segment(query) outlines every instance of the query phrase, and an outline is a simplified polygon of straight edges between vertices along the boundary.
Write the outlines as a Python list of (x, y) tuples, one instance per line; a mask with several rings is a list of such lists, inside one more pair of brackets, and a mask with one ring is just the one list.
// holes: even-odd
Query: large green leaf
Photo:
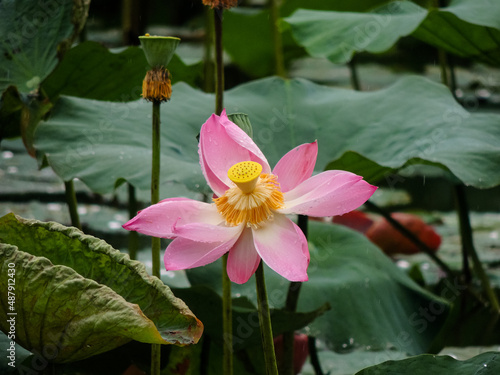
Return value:
[[(248, 114), (253, 125), (254, 139), (273, 165), (290, 149), (302, 143), (319, 140), (319, 152), (316, 170), (322, 170), (327, 167), (347, 169), (371, 178), (374, 183), (394, 170), (413, 163), (429, 163), (444, 167), (465, 183), (480, 188), (494, 187), (500, 183), (500, 115), (469, 113), (456, 102), (446, 87), (418, 77), (408, 77), (386, 89), (375, 92), (358, 92), (321, 86), (305, 80), (288, 80), (269, 78), (242, 85), (227, 92), (225, 102), (228, 113), (243, 112)], [(150, 182), (150, 104), (140, 101), (125, 103), (114, 103), (64, 97), (58, 103), (50, 120), (40, 124), (35, 135), (35, 147), (45, 154), (50, 165), (63, 180), (78, 177), (94, 191), (102, 193), (111, 192), (117, 183), (126, 179), (139, 189), (148, 190)], [(196, 135), (213, 110), (214, 97), (181, 83), (174, 86), (172, 100), (161, 108), (162, 126), (162, 185), (169, 181), (182, 182), (192, 189), (206, 190), (198, 162)]]
[[(331, 309), (310, 324), (310, 334), (320, 337), (332, 348), (337, 351), (344, 351), (359, 347), (369, 346), (371, 350), (385, 350), (393, 347), (400, 351), (415, 354), (426, 352), (446, 319), (449, 309), (448, 304), (419, 287), (376, 247), (362, 235), (345, 227), (316, 222), (309, 222), (309, 247), (311, 259), (308, 271), (309, 281), (302, 284), (298, 306), (299, 311), (308, 311), (327, 302), (331, 305)], [(289, 283), (279, 275), (266, 268), (266, 280), (270, 305), (274, 307), (282, 307), (286, 297), (286, 289)], [(220, 292), (220, 263), (187, 271), (192, 285), (210, 285)], [(233, 285), (232, 293), (255, 297), (253, 276), (250, 281), (242, 285)]]
[(489, 0), (451, 0), (448, 6), (442, 10), (448, 12), (455, 14), (459, 18), (469, 23), (484, 26), (486, 26), (500, 30), (500, 7), (498, 6), (498, 2), (493, 2)]
[[(114, 52), (95, 42), (85, 42), (71, 49), (53, 72), (41, 85), (51, 100), (61, 94), (99, 100), (120, 101), (130, 101), (140, 99), (142, 91), (142, 82), (149, 67), (142, 49), (138, 47), (129, 47), (119, 52)], [(176, 54), (169, 65), (169, 69), (173, 77), (173, 82), (183, 81), (195, 86), (201, 75), (201, 63), (190, 66), (185, 65)]]
[(90, 0), (63, 0), (56, 2), (48, 2), (32, 0), (24, 1), (0, 1), (0, 34), (2, 38), (0, 42), (0, 92), (4, 91), (9, 85), (15, 85), (21, 93), (25, 93), (37, 89), (39, 85), (50, 73), (55, 67), (59, 59), (69, 47), (85, 23)]
[[(257, 11), (252, 9), (237, 7), (224, 14), (224, 48), (231, 57), (233, 62), (248, 75), (254, 78), (267, 76), (275, 73), (273, 41), (271, 31), (270, 11), (266, 9)], [(336, 1), (314, 0), (288, 0), (281, 5), (280, 16), (287, 16), (299, 8), (337, 10), (364, 11), (378, 5), (382, 4), (387, 0), (360, 0), (355, 2), (347, 0)], [(296, 44), (288, 30), (282, 30), (284, 56), (287, 63), (293, 58), (304, 54), (303, 49)], [(251, 32), (240, 32), (243, 30), (251, 30)]]
[(411, 34), (427, 15), (426, 10), (411, 2), (401, 1), (392, 3), (372, 13), (338, 12), (307, 10), (299, 10), (290, 17), (284, 19), (291, 27), (294, 36), (300, 45), (304, 46), (310, 55), (317, 57), (326, 57), (335, 63), (345, 63), (351, 60), (352, 56), (355, 52), (367, 51), (373, 53), (384, 52), (393, 46), (401, 37)]
[[(53, 358), (48, 358), (56, 362), (76, 361), (112, 349), (133, 339), (141, 342), (187, 344), (198, 342), (204, 327), (183, 302), (175, 297), (170, 290), (159, 279), (149, 276), (140, 262), (133, 261), (101, 240), (84, 234), (74, 228), (68, 228), (56, 223), (47, 223), (19, 218), (11, 213), (0, 219), (0, 254), (2, 274), (6, 275), (9, 269), (15, 269), (15, 304), (9, 304), (5, 292), (0, 300), (3, 311), (16, 313), (16, 341), (28, 350), (42, 352), (49, 347), (55, 351)], [(9, 326), (5, 319), (0, 323), (2, 331), (8, 332)], [(7, 291), (7, 277), (2, 277), (0, 283), (3, 289)]]
[[(127, 180), (139, 189), (148, 190), (150, 183), (151, 143), (151, 104), (141, 100), (126, 103), (108, 102), (68, 97), (62, 97), (58, 100), (51, 121), (39, 124), (37, 131), (38, 140), (36, 148), (44, 153), (50, 165), (64, 181), (77, 177), (84, 181), (94, 192), (105, 193), (113, 191), (116, 185)], [(198, 108), (191, 108), (176, 101), (162, 106), (161, 113), (162, 120), (161, 159), (161, 185), (165, 186), (169, 181), (182, 182), (192, 189), (203, 188), (205, 184), (198, 161), (196, 136), (199, 132), (203, 117), (208, 118), (213, 105), (209, 95), (195, 90), (184, 84), (174, 86), (174, 96), (178, 96), (177, 91), (183, 91), (186, 95), (195, 94), (199, 100)], [(198, 112), (198, 121), (190, 121), (186, 117), (186, 113)]]
[(412, 35), (425, 42), (459, 56), (472, 58), (479, 61), (496, 66), (500, 65), (500, 24), (496, 15), (500, 14), (500, 3), (486, 0), (461, 0), (452, 2), (449, 8), (435, 9), (431, 10), (427, 17)]
[(449, 356), (422, 355), (397, 361), (388, 361), (378, 365), (364, 369), (355, 375), (376, 375), (380, 374), (391, 375), (407, 374), (418, 375), (438, 374), (469, 375), (473, 374), (490, 375), (497, 375), (500, 371), (500, 354), (497, 352), (488, 352), (464, 361), (458, 361)]
[(395, 1), (382, 6), (368, 13), (357, 13), (305, 10), (299, 10), (283, 20), (291, 27), (295, 39), (314, 57), (326, 57), (335, 63), (344, 63), (350, 60), (355, 52), (367, 51), (373, 53), (388, 51), (402, 36), (411, 35), (433, 45), (460, 56), (473, 58), (479, 61), (496, 65), (500, 64), (500, 25), (496, 16), (500, 13), (500, 2), (494, 4), (487, 0), (455, 0), (446, 8), (428, 10), (408, 1)]

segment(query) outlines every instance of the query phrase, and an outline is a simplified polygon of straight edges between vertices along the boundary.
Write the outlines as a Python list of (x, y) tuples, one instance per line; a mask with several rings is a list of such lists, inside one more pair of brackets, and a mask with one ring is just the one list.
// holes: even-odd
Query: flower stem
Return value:
[(259, 319), (265, 362), (268, 375), (278, 375), (278, 372), (274, 346), (272, 328), (265, 281), (263, 265), (262, 261), (261, 261), (255, 273), (256, 281), (256, 286), (258, 305), (258, 309)]
[(220, 115), (223, 109), (224, 76), (223, 52), (222, 33), (222, 25), (223, 9), (213, 11), (214, 17), (215, 43), (216, 76), (216, 99), (215, 114)]
[[(474, 272), (481, 282), (483, 289), (486, 293), (492, 308), (498, 314), (500, 314), (500, 303), (480, 260), (473, 242), (473, 236), (469, 216), (469, 210), (466, 198), (465, 189), (463, 184), (455, 185), (455, 195), (456, 207), (459, 220), (459, 226), (462, 244), (463, 269), (464, 277), (470, 279), (468, 266), (468, 257), (472, 257)], [(439, 61), (441, 69), (441, 77), (442, 83), (450, 88), (454, 92), (455, 87), (449, 87), (449, 84), (447, 72), (448, 64), (445, 51), (438, 50), (439, 56)], [(453, 71), (451, 75), (453, 78), (452, 85), (455, 85), (455, 79)]]
[(319, 359), (316, 344), (316, 338), (312, 336), (308, 336), (308, 348), (310, 357), (310, 361), (316, 375), (323, 375), (323, 373)]
[[(153, 101), (152, 106), (152, 162), (151, 185), (151, 205), (155, 204), (159, 202), (159, 188), (160, 166), (160, 106), (161, 102), (157, 101)], [(160, 258), (161, 238), (152, 237), (152, 275), (160, 278)], [(161, 348), (160, 344), (152, 344), (151, 361), (151, 375), (159, 375), (161, 368)]]
[(223, 375), (233, 374), (233, 362), (232, 317), (231, 285), (231, 282), (227, 274), (227, 263), (228, 255), (227, 253), (222, 257), (223, 261), (222, 277), (223, 289)]
[(350, 61), (349, 60), (348, 65), (350, 73), (351, 84), (354, 90), (357, 91), (361, 91), (361, 87), (357, 68), (356, 60), (356, 56), (354, 55)]
[[(151, 185), (151, 205), (155, 204), (159, 202), (159, 189), (160, 167), (160, 101), (154, 101), (152, 105), (152, 162)], [(160, 277), (160, 238), (152, 238), (152, 272), (154, 276)]]
[[(283, 362), (280, 367), (280, 375), (294, 375), (294, 337), (295, 335), (293, 331), (288, 331), (283, 334)], [(302, 282), (291, 282), (289, 286), (285, 306), (285, 310), (291, 312), (295, 312), (297, 308)], [(307, 239), (308, 231), (308, 216), (304, 215), (298, 215), (298, 225), (306, 237)]]
[(447, 67), (447, 59), (445, 51), (439, 48), (437, 51), (438, 55), (438, 58), (440, 69), (441, 82), (446, 86), (449, 86), (448, 74)]
[(204, 81), (203, 86), (205, 92), (214, 92), (214, 65), (212, 49), (214, 41), (214, 19), (212, 15), (212, 11), (209, 7), (205, 7), (204, 11), (205, 21), (204, 55), (203, 59), (204, 69)]
[[(223, 375), (233, 375), (233, 357), (232, 312), (231, 287), (231, 282), (227, 273), (227, 267), (228, 253), (223, 256), (222, 282), (223, 328)], [(215, 42), (215, 53), (216, 75), (215, 96), (216, 100), (215, 107), (215, 114), (220, 115), (223, 109), (224, 77), (223, 51), (222, 32), (223, 9), (214, 9), (213, 11)]]
[(285, 78), (285, 68), (283, 50), (283, 46), (282, 37), (281, 33), (279, 29), (279, 17), (280, 0), (269, 0), (271, 27), (272, 37), (274, 50), (275, 66), (275, 74), (281, 77)]
[[(136, 215), (138, 210), (137, 205), (136, 192), (135, 188), (132, 184), (128, 183), (128, 206), (129, 218), (132, 219)], [(137, 252), (139, 240), (138, 232), (134, 231), (129, 231), (128, 238), (129, 243), (128, 250), (130, 259), (136, 260), (137, 256)]]
[(446, 263), (445, 263), (424, 243), (410, 231), (396, 220), (390, 216), (391, 215), (374, 203), (370, 201), (366, 201), (365, 206), (369, 209), (381, 215), (397, 230), (407, 238), (419, 248), (423, 252), (431, 258), (448, 276), (453, 275), (453, 272)]
[(462, 251), (472, 258), (474, 270), (477, 276), (481, 281), (482, 286), (487, 295), (492, 308), (498, 315), (500, 312), (500, 305), (496, 294), (490, 283), (490, 281), (483, 267), (473, 243), (473, 236), (469, 218), (469, 213), (464, 186), (462, 185), (455, 185), (455, 193), (458, 217), (462, 242)]
[(77, 207), (77, 201), (74, 186), (73, 179), (64, 182), (65, 186), (65, 195), (70, 215), (71, 221), (71, 225), (81, 230), (81, 226), (78, 212)]

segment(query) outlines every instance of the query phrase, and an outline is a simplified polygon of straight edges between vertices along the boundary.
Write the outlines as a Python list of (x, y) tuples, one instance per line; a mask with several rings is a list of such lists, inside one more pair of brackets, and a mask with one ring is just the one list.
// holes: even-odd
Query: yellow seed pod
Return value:
[(245, 161), (236, 164), (231, 167), (228, 171), (228, 175), (229, 179), (233, 182), (245, 193), (251, 193), (254, 189), (256, 185), (258, 179), (262, 172), (262, 167), (259, 163), (251, 161)]

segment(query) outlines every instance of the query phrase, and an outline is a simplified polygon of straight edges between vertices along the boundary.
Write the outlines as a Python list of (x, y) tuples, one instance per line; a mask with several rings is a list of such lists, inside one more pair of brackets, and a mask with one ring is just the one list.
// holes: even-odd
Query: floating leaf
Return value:
[[(386, 350), (391, 347), (399, 351), (414, 354), (426, 352), (447, 318), (449, 311), (449, 304), (418, 286), (372, 243), (360, 234), (342, 226), (309, 221), (309, 246), (311, 259), (308, 271), (309, 281), (302, 284), (298, 305), (298, 311), (306, 311), (326, 303), (330, 303), (331, 309), (311, 323), (309, 333), (320, 338), (333, 350), (343, 352), (359, 347), (370, 347), (370, 350)], [(192, 285), (210, 285), (217, 291), (221, 292), (220, 271), (220, 262), (211, 265), (186, 271)], [(284, 305), (289, 282), (266, 267), (266, 282), (271, 306), (276, 308)], [(252, 279), (244, 285), (233, 285), (231, 292), (255, 298), (254, 284)]]
[(413, 375), (443, 374), (466, 375), (474, 374), (489, 375), (494, 375), (500, 373), (500, 354), (497, 352), (488, 352), (464, 361), (458, 361), (449, 356), (422, 355), (401, 360), (395, 361), (388, 361), (378, 365), (370, 367), (360, 371), (355, 375), (376, 375), (381, 374), (394, 375), (406, 373), (410, 373)]
[[(131, 340), (163, 344), (171, 343), (184, 345), (197, 342), (203, 330), (202, 325), (180, 299), (175, 298), (170, 289), (158, 279), (147, 275), (143, 264), (130, 259), (101, 240), (84, 234), (74, 228), (68, 228), (56, 223), (47, 223), (19, 218), (11, 213), (0, 219), (0, 257), (2, 261), (2, 272), (6, 275), (9, 269), (15, 269), (15, 305), (8, 304), (7, 295), (3, 294), (0, 301), (3, 311), (16, 312), (16, 341), (27, 349), (42, 353), (50, 347), (52, 355), (49, 359), (55, 362), (68, 362), (83, 359), (114, 348)], [(0, 323), (2, 331), (8, 332), (8, 323), (5, 319)], [(1, 278), (2, 289), (7, 290), (7, 278)]]
[[(481, 188), (488, 188), (500, 184), (500, 116), (495, 114), (469, 113), (456, 102), (446, 87), (418, 77), (407, 77), (386, 89), (374, 92), (360, 92), (326, 87), (303, 80), (263, 79), (239, 86), (227, 92), (225, 102), (228, 113), (241, 112), (248, 114), (253, 126), (254, 139), (273, 166), (288, 151), (299, 144), (319, 139), (319, 152), (316, 169), (340, 168), (363, 174), (373, 183), (400, 168), (417, 163), (433, 164), (450, 171), (464, 183)], [(94, 191), (104, 193), (113, 191), (117, 182), (127, 180), (139, 189), (148, 190), (150, 181), (150, 146), (150, 105), (142, 101), (115, 103), (63, 97), (53, 111), (53, 116), (48, 122), (40, 124), (35, 135), (35, 148), (46, 155), (50, 165), (63, 180), (79, 178)], [(172, 100), (161, 107), (162, 129), (162, 164), (161, 184), (172, 181), (186, 184), (190, 189), (208, 192), (199, 166), (196, 135), (213, 110), (214, 97), (181, 83), (173, 86)]]
[[(69, 97), (60, 97), (49, 122), (39, 124), (37, 131), (37, 149), (43, 151), (50, 165), (63, 180), (67, 181), (77, 176), (95, 192), (104, 193), (110, 192), (125, 179), (139, 189), (148, 190), (150, 183), (150, 168), (146, 167), (151, 164), (151, 105), (142, 100), (125, 103), (99, 101)], [(179, 87), (191, 94), (199, 94), (207, 99), (201, 101), (196, 109), (170, 103), (161, 106), (162, 127), (161, 132), (161, 162), (162, 170), (160, 184), (164, 186), (169, 182), (182, 182), (194, 190), (204, 188), (205, 184), (198, 161), (196, 136), (199, 132), (201, 121), (189, 121), (185, 114), (195, 111), (208, 118), (213, 106), (209, 96), (182, 84), (174, 87), (174, 97)]]
[(15, 85), (21, 93), (26, 93), (36, 89), (55, 67), (58, 61), (70, 46), (84, 24), (86, 19), (90, 0), (63, 0), (56, 2), (50, 2), (31, 0), (25, 1), (0, 1), (0, 34), (3, 38), (0, 42), (0, 92), (4, 91), (9, 85)]

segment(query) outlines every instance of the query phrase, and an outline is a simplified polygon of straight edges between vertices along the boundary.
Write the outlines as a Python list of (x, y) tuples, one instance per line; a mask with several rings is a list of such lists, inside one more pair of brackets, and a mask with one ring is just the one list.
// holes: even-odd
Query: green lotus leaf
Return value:
[[(402, 167), (417, 163), (428, 163), (444, 168), (466, 184), (481, 188), (488, 188), (500, 184), (500, 141), (499, 114), (469, 113), (456, 102), (446, 87), (418, 77), (407, 77), (386, 89), (373, 92), (358, 92), (321, 86), (302, 79), (286, 80), (278, 78), (268, 78), (239, 86), (227, 92), (225, 103), (228, 113), (242, 112), (248, 114), (252, 124), (255, 141), (273, 166), (289, 149), (306, 142), (319, 141), (319, 153), (315, 169), (340, 168), (361, 174), (375, 183)], [(112, 192), (117, 182), (127, 180), (139, 189), (148, 190), (150, 181), (150, 159), (151, 127), (150, 123), (151, 105), (142, 101), (117, 103), (62, 97), (54, 108), (52, 118), (38, 126), (35, 136), (35, 148), (46, 156), (48, 163), (63, 180), (79, 178), (95, 192), (104, 193)], [(173, 86), (173, 94), (170, 102), (161, 106), (162, 129), (161, 164), (162, 198), (167, 196), (166, 183), (170, 181), (181, 183), (196, 191), (209, 192), (199, 166), (196, 135), (213, 111), (214, 96), (180, 83)]]
[[(142, 82), (149, 67), (142, 49), (138, 47), (130, 47), (116, 51), (109, 50), (98, 43), (89, 41), (80, 44), (70, 49), (64, 58), (42, 84), (42, 86), (49, 98), (54, 99), (60, 95), (67, 95), (91, 99), (126, 102), (140, 99), (142, 92)], [(194, 86), (199, 82), (201, 75), (201, 63), (187, 66), (176, 54), (168, 66), (174, 83), (182, 81)]]
[[(364, 236), (346, 227), (324, 223), (310, 221), (308, 228), (309, 247), (311, 258), (308, 270), (309, 280), (302, 284), (298, 304), (298, 312), (304, 312), (328, 303), (331, 309), (315, 319), (309, 326), (309, 333), (319, 338), (335, 351), (343, 352), (365, 347), (375, 351), (380, 350), (395, 349), (403, 353), (418, 354), (426, 352), (443, 326), (449, 314), (450, 306), (447, 302), (423, 289), (414, 282), (384, 254)], [(203, 267), (186, 271), (192, 285), (209, 285), (220, 293), (222, 289), (220, 278), (220, 262)], [(266, 267), (266, 284), (271, 307), (278, 308), (284, 305), (286, 298), (286, 289), (290, 282)], [(254, 300), (255, 296), (255, 286), (253, 276), (250, 281), (242, 285), (232, 285), (232, 295), (244, 295)]]
[(451, 2), (449, 7), (431, 10), (427, 17), (412, 35), (417, 38), (427, 43), (459, 56), (471, 58), (478, 61), (495, 66), (500, 65), (500, 23), (497, 18), (500, 13), (500, 3), (486, 0), (456, 0)]
[(454, 54), (497, 66), (500, 62), (500, 24), (497, 16), (500, 12), (500, 3), (493, 3), (487, 0), (453, 0), (448, 7), (428, 10), (408, 1), (393, 1), (367, 13), (342, 12), (309, 10), (299, 10), (289, 17), (285, 18), (284, 22), (289, 25), (298, 44), (304, 47), (310, 55), (317, 57), (326, 57), (334, 63), (344, 63), (351, 60), (353, 53), (363, 51), (378, 53), (388, 50), (403, 36), (411, 35), (425, 42)]
[(0, 1), (0, 34), (2, 38), (0, 42), (0, 92), (4, 91), (9, 85), (15, 85), (22, 94), (38, 89), (40, 83), (50, 74), (82, 28), (86, 20), (90, 0), (63, 0), (56, 2), (28, 0), (24, 1)]
[(472, 374), (491, 375), (500, 373), (500, 356), (498, 352), (486, 352), (467, 360), (461, 361), (455, 359), (449, 356), (422, 355), (396, 361), (388, 361), (378, 365), (367, 368), (356, 373), (356, 375), (371, 375), (384, 374), (389, 375), (408, 374), (417, 375), (440, 374), (468, 375)]
[[(16, 341), (28, 350), (41, 353), (49, 360), (56, 362), (70, 362), (86, 358), (112, 349), (132, 340), (149, 343), (182, 345), (196, 343), (199, 339), (203, 330), (203, 325), (180, 299), (176, 298), (170, 290), (159, 279), (149, 276), (140, 262), (133, 261), (101, 240), (84, 234), (75, 228), (69, 228), (56, 223), (44, 223), (34, 220), (23, 219), (12, 214), (0, 218), (0, 250), (1, 268), (4, 275), (15, 269), (15, 303), (10, 305), (6, 293), (2, 294), (0, 302), (3, 311), (15, 313), (15, 327)], [(5, 318), (0, 324), (1, 330), (8, 334), (10, 327)], [(0, 283), (3, 290), (7, 290), (8, 278), (2, 277)]]
[[(252, 78), (264, 77), (275, 73), (274, 52), (273, 40), (271, 35), (270, 12), (266, 9), (258, 11), (241, 7), (237, 7), (224, 14), (224, 49), (231, 56), (232, 62)], [(320, 0), (288, 0), (281, 2), (280, 13), (282, 17), (288, 16), (299, 8), (323, 10), (350, 11), (365, 11), (382, 4), (387, 0), (359, 0), (355, 1), (345, 0), (328, 1)], [(306, 54), (293, 39), (289, 30), (282, 30), (284, 56), (286, 63), (295, 58)], [(241, 29), (253, 31), (242, 34)]]
[(426, 10), (409, 1), (396, 1), (380, 8), (376, 11), (367, 13), (319, 11), (315, 10), (298, 10), (290, 17), (283, 19), (291, 27), (293, 35), (300, 45), (304, 46), (310, 55), (316, 57), (326, 57), (334, 63), (344, 63), (349, 62), (355, 52), (367, 51), (373, 53), (384, 52), (393, 46), (401, 37), (409, 35), (414, 31), (427, 15)]

